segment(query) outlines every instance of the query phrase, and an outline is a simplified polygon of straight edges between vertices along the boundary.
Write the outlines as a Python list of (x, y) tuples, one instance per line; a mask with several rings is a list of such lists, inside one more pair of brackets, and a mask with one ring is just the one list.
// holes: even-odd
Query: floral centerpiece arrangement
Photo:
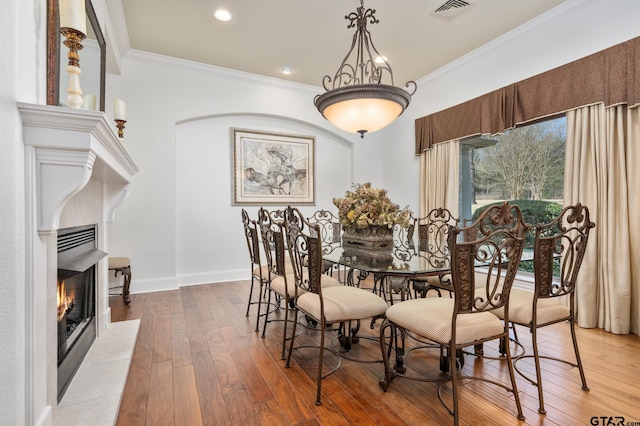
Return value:
[(334, 198), (333, 203), (338, 209), (338, 217), (343, 228), (348, 229), (364, 229), (373, 226), (389, 227), (391, 230), (396, 223), (403, 226), (408, 226), (411, 214), (411, 212), (408, 208), (400, 209), (398, 205), (393, 203), (387, 195), (387, 190), (372, 187), (370, 182), (362, 184), (355, 184), (351, 191), (346, 191), (344, 198)]
[(408, 208), (400, 209), (398, 205), (391, 202), (385, 189), (373, 188), (370, 182), (362, 184), (355, 184), (351, 190), (346, 192), (344, 198), (334, 198), (333, 203), (338, 209), (338, 216), (343, 232), (342, 238), (343, 256), (367, 259), (372, 265), (393, 267), (392, 251), (394, 247), (393, 229), (396, 224), (405, 227), (409, 225), (411, 213)]

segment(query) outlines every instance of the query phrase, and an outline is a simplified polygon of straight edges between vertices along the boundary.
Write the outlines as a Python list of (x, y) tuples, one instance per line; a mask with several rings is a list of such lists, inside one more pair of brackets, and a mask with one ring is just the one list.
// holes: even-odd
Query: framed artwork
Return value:
[(315, 203), (314, 162), (314, 152), (315, 138), (310, 136), (293, 135), (232, 128), (233, 158), (233, 202), (237, 205), (298, 205)]

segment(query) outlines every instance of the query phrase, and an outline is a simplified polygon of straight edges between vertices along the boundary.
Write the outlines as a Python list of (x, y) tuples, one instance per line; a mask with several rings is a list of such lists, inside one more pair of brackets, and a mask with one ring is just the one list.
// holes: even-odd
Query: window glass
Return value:
[[(525, 221), (533, 225), (549, 221), (555, 218), (562, 208), (566, 130), (566, 116), (559, 117), (522, 126), (512, 129), (497, 137), (474, 137), (461, 141), (460, 170), (460, 218), (473, 220), (487, 205), (508, 201), (521, 207)], [(532, 253), (534, 237), (532, 231), (527, 237), (525, 245), (525, 254)], [(533, 271), (533, 266), (531, 261), (521, 262), (521, 271)]]

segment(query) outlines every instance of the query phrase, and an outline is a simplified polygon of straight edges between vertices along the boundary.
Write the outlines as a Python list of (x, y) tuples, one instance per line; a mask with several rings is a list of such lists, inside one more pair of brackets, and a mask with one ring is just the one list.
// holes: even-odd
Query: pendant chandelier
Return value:
[[(380, 22), (375, 17), (375, 9), (365, 9), (362, 0), (356, 12), (352, 12), (344, 18), (350, 22), (347, 28), (357, 27), (350, 49), (333, 77), (325, 75), (323, 79), (323, 86), (326, 92), (314, 98), (314, 104), (322, 115), (336, 127), (351, 133), (359, 133), (363, 138), (365, 133), (371, 132), (384, 128), (404, 112), (417, 88), (415, 81), (406, 82), (405, 87), (414, 89), (410, 92), (393, 85), (393, 76), (391, 68), (384, 56), (380, 55), (373, 43), (366, 25), (368, 20), (371, 25)], [(383, 84), (384, 77), (388, 77), (389, 84)]]

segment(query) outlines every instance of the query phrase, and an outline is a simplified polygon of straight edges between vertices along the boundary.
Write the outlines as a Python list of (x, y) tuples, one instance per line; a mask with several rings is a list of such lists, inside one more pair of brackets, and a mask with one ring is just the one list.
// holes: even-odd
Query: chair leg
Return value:
[(259, 296), (257, 304), (258, 306), (256, 318), (256, 325), (255, 332), (259, 332), (259, 322), (261, 314), (262, 301), (263, 295), (263, 286), (264, 284), (261, 278), (259, 281)]
[[(291, 356), (292, 356), (294, 342), (297, 329), (297, 321), (293, 321), (293, 328), (291, 336), (290, 343), (289, 351), (286, 362), (285, 367), (288, 368), (290, 367)], [(297, 312), (298, 314), (298, 310), (295, 306), (293, 312), (293, 317), (296, 318), (298, 317)]]
[(448, 348), (449, 358), (449, 369), (451, 377), (452, 387), (453, 409), (454, 422), (454, 426), (458, 426), (459, 424), (458, 390), (457, 375), (456, 357), (454, 354), (456, 353), (456, 349), (454, 343), (450, 343)]
[(128, 267), (123, 268), (123, 302), (128, 305), (131, 301), (130, 296), (131, 270), (130, 266), (126, 266)]
[(570, 320), (570, 326), (575, 355), (576, 359), (576, 363), (578, 367), (580, 373), (582, 384), (582, 390), (589, 391), (589, 387), (587, 385), (586, 378), (579, 353), (578, 343), (575, 332), (575, 322), (572, 320)]
[(271, 301), (272, 291), (268, 288), (265, 290), (268, 292), (267, 303), (267, 308), (265, 313), (265, 317), (263, 325), (263, 329), (261, 337), (265, 338), (266, 329), (268, 321), (269, 311), (270, 311)]
[[(380, 332), (379, 339), (381, 350), (384, 368), (384, 377), (379, 380), (379, 385), (385, 392), (387, 391), (391, 381), (390, 360), (389, 361), (391, 349), (387, 350), (385, 343), (385, 328), (390, 327), (388, 320), (385, 319), (380, 326)], [(390, 335), (389, 346), (391, 346), (393, 341), (393, 330), (394, 329), (390, 328)]]
[[(396, 348), (396, 357), (395, 364), (393, 370), (401, 374), (405, 374), (407, 369), (404, 363), (404, 358), (406, 351), (406, 338), (405, 340), (406, 335), (405, 330), (394, 326), (393, 331), (393, 343)], [(398, 344), (398, 333), (400, 340), (400, 344)], [(391, 353), (391, 346), (389, 349), (389, 357)]]
[(253, 295), (254, 284), (255, 282), (255, 277), (252, 276), (250, 290), (249, 298), (248, 299), (247, 308), (245, 316), (249, 317), (249, 312), (252, 299)]
[[(289, 305), (291, 300), (287, 295), (285, 298), (285, 316), (283, 328), (282, 350), (281, 357), (282, 360), (285, 360), (285, 352), (287, 337), (287, 332), (290, 306)], [(294, 325), (294, 329), (295, 331), (295, 327)]]
[(130, 266), (126, 266), (121, 268), (115, 268), (109, 269), (109, 271), (114, 270), (114, 278), (117, 278), (119, 272), (123, 277), (123, 282), (122, 291), (123, 303), (126, 305), (130, 304), (131, 301), (130, 296), (131, 272)]
[(511, 322), (511, 329), (513, 332), (513, 336), (514, 340), (518, 342), (519, 340), (517, 333), (516, 323)]
[(516, 403), (517, 411), (517, 418), (520, 420), (526, 420), (522, 410), (522, 407), (517, 387), (513, 362), (511, 355), (511, 346), (508, 342), (509, 331), (508, 324), (505, 324), (505, 329), (507, 338), (506, 351), (506, 355), (509, 371), (511, 383), (511, 389)]
[(484, 354), (484, 345), (481, 343), (479, 344), (474, 345), (474, 354), (477, 356), (483, 356)]
[(321, 334), (320, 341), (319, 360), (318, 368), (317, 385), (317, 393), (316, 398), (315, 405), (319, 406), (322, 404), (321, 397), (321, 387), (323, 378), (322, 373), (325, 338), (326, 321), (323, 314), (320, 322), (321, 324)]
[(532, 337), (532, 343), (534, 354), (534, 358), (536, 373), (536, 384), (538, 392), (539, 403), (539, 407), (538, 412), (541, 414), (546, 414), (546, 411), (544, 407), (544, 401), (542, 385), (541, 369), (540, 364), (539, 354), (537, 342), (537, 328), (533, 327), (531, 331)]

